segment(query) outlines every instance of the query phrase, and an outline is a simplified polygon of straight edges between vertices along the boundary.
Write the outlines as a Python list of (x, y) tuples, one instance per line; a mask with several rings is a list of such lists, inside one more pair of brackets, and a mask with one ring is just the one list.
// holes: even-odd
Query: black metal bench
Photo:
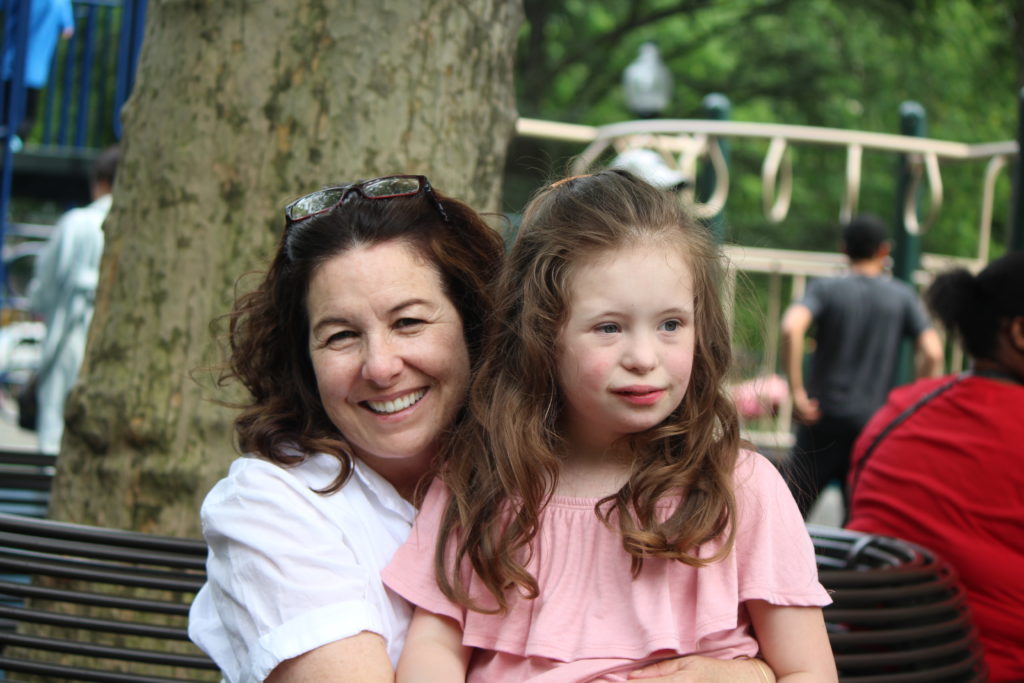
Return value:
[(192, 598), (205, 580), (206, 545), (201, 541), (77, 525), (0, 513), (0, 670), (5, 681), (17, 681), (19, 674), (58, 680), (147, 683), (166, 683), (170, 681), (218, 681), (217, 666), (187, 640), (187, 611)]
[[(52, 680), (149, 683), (220, 680), (216, 666), (187, 640), (187, 611), (193, 595), (205, 581), (206, 546), (202, 541), (76, 525), (0, 512), (0, 676), (14, 682), (18, 673), (40, 675)], [(842, 683), (970, 683), (986, 681), (977, 640), (955, 571), (931, 552), (907, 542), (810, 524), (821, 582), (829, 590), (835, 602), (823, 611)], [(50, 455), (0, 448), (0, 505), (40, 505), (19, 497), (48, 494), (56, 460)]]
[(964, 592), (952, 567), (928, 550), (901, 540), (815, 525), (807, 525), (815, 545), (820, 582), (831, 592), (833, 604), (825, 608), (824, 615), (841, 682), (847, 683), (982, 683), (987, 680), (979, 643), (964, 600)]
[(56, 463), (56, 456), (43, 454), (31, 449), (23, 449), (4, 445), (0, 450), (0, 512), (24, 515), (41, 518), (46, 516)]

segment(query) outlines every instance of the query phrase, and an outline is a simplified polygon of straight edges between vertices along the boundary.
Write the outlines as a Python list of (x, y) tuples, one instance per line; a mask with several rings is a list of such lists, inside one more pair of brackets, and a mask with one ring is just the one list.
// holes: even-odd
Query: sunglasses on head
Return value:
[(448, 222), (447, 215), (426, 177), (421, 175), (394, 175), (367, 180), (362, 182), (323, 189), (311, 193), (297, 199), (285, 207), (285, 214), (288, 224), (296, 223), (332, 210), (349, 199), (354, 194), (368, 200), (377, 200), (416, 196), (422, 192), (429, 196), (444, 221)]

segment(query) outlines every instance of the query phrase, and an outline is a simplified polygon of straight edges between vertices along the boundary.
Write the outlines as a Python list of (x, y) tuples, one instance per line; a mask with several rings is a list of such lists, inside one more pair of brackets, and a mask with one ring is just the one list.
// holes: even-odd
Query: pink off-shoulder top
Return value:
[[(831, 600), (818, 581), (812, 544), (795, 503), (774, 466), (758, 453), (741, 452), (734, 476), (737, 504), (735, 549), (723, 560), (698, 569), (673, 560), (647, 559), (638, 577), (632, 578), (630, 556), (623, 550), (619, 534), (603, 524), (593, 512), (597, 500), (554, 496), (542, 514), (541, 525), (527, 569), (536, 577), (541, 594), (533, 601), (514, 594), (507, 614), (486, 614), (466, 609), (448, 600), (437, 587), (433, 564), (438, 524), (448, 498), (446, 487), (437, 481), (432, 484), (411, 533), (382, 574), (386, 585), (411, 603), (455, 620), (463, 629), (463, 644), (478, 649), (472, 656), (467, 682), (501, 681), (562, 682), (569, 681), (624, 680), (627, 671), (658, 660), (691, 653), (726, 659), (756, 655), (759, 649), (743, 602), (757, 598), (780, 606), (825, 606)], [(470, 578), (470, 594), (483, 605), (494, 606), (493, 599), (479, 581)], [(710, 556), (720, 546), (717, 540), (700, 547), (701, 556)]]

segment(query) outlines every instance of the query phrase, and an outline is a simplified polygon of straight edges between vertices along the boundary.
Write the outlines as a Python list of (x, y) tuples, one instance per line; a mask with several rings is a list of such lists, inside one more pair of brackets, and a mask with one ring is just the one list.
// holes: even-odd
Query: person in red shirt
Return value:
[(991, 682), (1024, 681), (1024, 519), (1024, 251), (998, 258), (976, 276), (963, 269), (940, 275), (926, 293), (927, 306), (949, 332), (958, 336), (972, 360), (971, 370), (953, 376), (924, 380), (892, 391), (885, 406), (873, 416), (856, 443), (849, 477), (850, 529), (904, 539), (935, 551), (958, 570), (985, 654)]

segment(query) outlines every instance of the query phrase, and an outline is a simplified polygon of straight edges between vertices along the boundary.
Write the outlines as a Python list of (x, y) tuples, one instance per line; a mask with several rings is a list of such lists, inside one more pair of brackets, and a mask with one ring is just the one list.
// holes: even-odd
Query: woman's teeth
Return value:
[(382, 402), (372, 401), (366, 401), (367, 406), (374, 412), (380, 414), (391, 414), (405, 409), (418, 402), (426, 393), (426, 389), (421, 389), (394, 400)]

